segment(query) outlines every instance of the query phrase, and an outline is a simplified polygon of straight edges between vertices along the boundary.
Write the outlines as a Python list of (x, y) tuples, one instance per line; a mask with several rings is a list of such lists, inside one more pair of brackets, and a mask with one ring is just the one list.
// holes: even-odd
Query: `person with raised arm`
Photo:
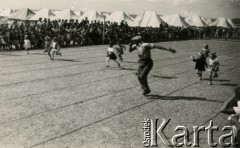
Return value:
[(138, 70), (138, 79), (141, 85), (141, 87), (143, 90), (143, 95), (146, 95), (150, 93), (151, 91), (149, 87), (147, 77), (151, 70), (153, 66), (153, 61), (151, 57), (151, 49), (159, 49), (172, 52), (172, 53), (176, 53), (176, 50), (171, 48), (166, 48), (162, 46), (158, 45), (156, 45), (153, 43), (144, 43), (142, 37), (143, 36), (134, 36), (136, 37), (132, 38), (130, 45), (129, 52), (134, 52), (132, 51), (137, 50), (138, 52), (139, 61), (137, 62), (139, 63)]

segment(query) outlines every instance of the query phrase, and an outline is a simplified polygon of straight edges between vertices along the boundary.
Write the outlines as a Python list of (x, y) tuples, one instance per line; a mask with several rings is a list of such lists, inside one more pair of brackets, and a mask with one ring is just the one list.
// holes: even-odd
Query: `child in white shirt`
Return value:
[(54, 60), (54, 55), (56, 52), (56, 56), (57, 55), (63, 56), (62, 55), (60, 51), (60, 45), (59, 45), (57, 37), (54, 37), (52, 43), (52, 49), (51, 50), (53, 51), (52, 55), (51, 60)]
[(109, 61), (111, 60), (117, 63), (119, 68), (120, 67), (121, 67), (119, 62), (115, 60), (117, 59), (117, 57), (114, 52), (113, 44), (111, 42), (108, 48), (107, 54), (106, 63), (107, 66), (105, 67), (109, 67)]
[(29, 50), (31, 47), (31, 41), (30, 41), (28, 36), (26, 35), (24, 39), (24, 47), (27, 51), (27, 54), (29, 54)]
[(217, 57), (216, 53), (215, 52), (210, 54), (209, 62), (208, 66), (209, 64), (209, 70), (207, 71), (210, 71), (210, 85), (212, 85), (212, 78), (218, 78), (218, 73), (217, 73), (219, 70), (219, 66), (220, 64)]

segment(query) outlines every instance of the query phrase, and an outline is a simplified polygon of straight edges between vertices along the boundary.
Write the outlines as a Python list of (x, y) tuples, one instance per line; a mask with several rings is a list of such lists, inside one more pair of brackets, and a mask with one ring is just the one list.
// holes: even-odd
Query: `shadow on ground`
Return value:
[(175, 79), (179, 77), (166, 76), (163, 76), (153, 75), (152, 76), (156, 78), (167, 79)]
[(20, 56), (22, 55), (17, 55), (10, 53), (8, 53), (4, 52), (6, 53), (0, 52), (0, 55), (9, 56)]
[(136, 71), (138, 70), (136, 69), (130, 68), (122, 67), (122, 71), (123, 70)]
[(146, 95), (147, 100), (148, 99), (152, 99), (156, 100), (154, 99), (169, 100), (183, 100), (196, 101), (200, 101), (215, 102), (224, 103), (224, 101), (212, 100), (200, 97), (196, 97), (180, 96), (168, 96), (152, 95)]
[[(231, 81), (230, 80), (224, 79), (213, 79), (212, 81), (227, 82)], [(205, 81), (209, 81), (209, 78), (204, 78), (206, 79), (202, 79)]]
[(228, 83), (224, 83), (226, 84), (222, 84), (220, 85), (226, 86), (230, 86), (237, 87), (238, 85), (239, 84)]
[(138, 63), (138, 62), (126, 61), (123, 62), (128, 63)]
[(47, 55), (47, 53), (31, 53), (30, 51), (30, 54), (35, 55)]
[(75, 62), (82, 62), (77, 60), (72, 59), (54, 59), (60, 61)]

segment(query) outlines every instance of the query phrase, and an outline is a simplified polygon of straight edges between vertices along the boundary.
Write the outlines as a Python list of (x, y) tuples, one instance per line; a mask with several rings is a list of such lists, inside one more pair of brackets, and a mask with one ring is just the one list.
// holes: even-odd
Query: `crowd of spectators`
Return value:
[(207, 27), (203, 28), (189, 27), (174, 27), (166, 25), (161, 25), (157, 28), (147, 27), (131, 27), (127, 25), (129, 24), (123, 22), (118, 25), (117, 23), (94, 21), (90, 21), (86, 18), (87, 19), (81, 21), (75, 20), (54, 20), (44, 19), (40, 18), (36, 23), (28, 22), (22, 23), (14, 22), (11, 24), (2, 24), (0, 27), (0, 49), (23, 49), (24, 38), (27, 34), (31, 42), (32, 48), (44, 48), (44, 40), (46, 36), (49, 36), (50, 38), (57, 37), (61, 46), (63, 47), (76, 46), (83, 46), (92, 45), (107, 44), (111, 42), (115, 43), (120, 40), (123, 43), (127, 44), (132, 37), (136, 35), (142, 35), (145, 41), (150, 42), (157, 42), (173, 40), (203, 39), (208, 38), (214, 38), (218, 39), (222, 38), (226, 39), (231, 38), (240, 38), (240, 29), (236, 28), (229, 29), (216, 27)]

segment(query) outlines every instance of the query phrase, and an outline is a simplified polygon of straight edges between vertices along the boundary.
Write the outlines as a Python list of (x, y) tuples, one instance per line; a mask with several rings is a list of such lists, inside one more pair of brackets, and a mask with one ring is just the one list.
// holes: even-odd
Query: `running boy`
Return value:
[(117, 57), (114, 52), (113, 44), (111, 42), (108, 48), (106, 62), (106, 67), (109, 67), (109, 61), (111, 60), (117, 63), (119, 68), (121, 68), (120, 64), (117, 60), (116, 62)]
[(218, 78), (218, 74), (217, 73), (219, 70), (219, 65), (220, 65), (218, 60), (217, 57), (216, 53), (215, 52), (210, 54), (209, 65), (210, 77), (209, 81), (210, 79), (210, 83), (208, 84), (212, 85), (212, 78)]
[(56, 37), (54, 37), (52, 43), (52, 47), (51, 51), (53, 51), (51, 60), (54, 60), (54, 56), (55, 52), (57, 56), (58, 55), (62, 56), (62, 55), (60, 51), (60, 44), (59, 46), (58, 38)]
[(124, 52), (125, 49), (126, 51), (126, 47), (122, 45), (120, 39), (117, 43), (117, 46), (115, 48), (117, 52), (117, 55), (120, 61), (123, 62), (123, 60), (122, 56)]
[(31, 43), (28, 36), (26, 35), (25, 34), (24, 43), (24, 47), (27, 51), (27, 54), (29, 54), (29, 50), (31, 47)]
[(44, 52), (48, 52), (48, 54), (51, 60), (52, 58), (52, 57), (50, 53), (51, 49), (51, 38), (47, 36), (45, 38), (45, 45), (44, 43), (45, 48)]

